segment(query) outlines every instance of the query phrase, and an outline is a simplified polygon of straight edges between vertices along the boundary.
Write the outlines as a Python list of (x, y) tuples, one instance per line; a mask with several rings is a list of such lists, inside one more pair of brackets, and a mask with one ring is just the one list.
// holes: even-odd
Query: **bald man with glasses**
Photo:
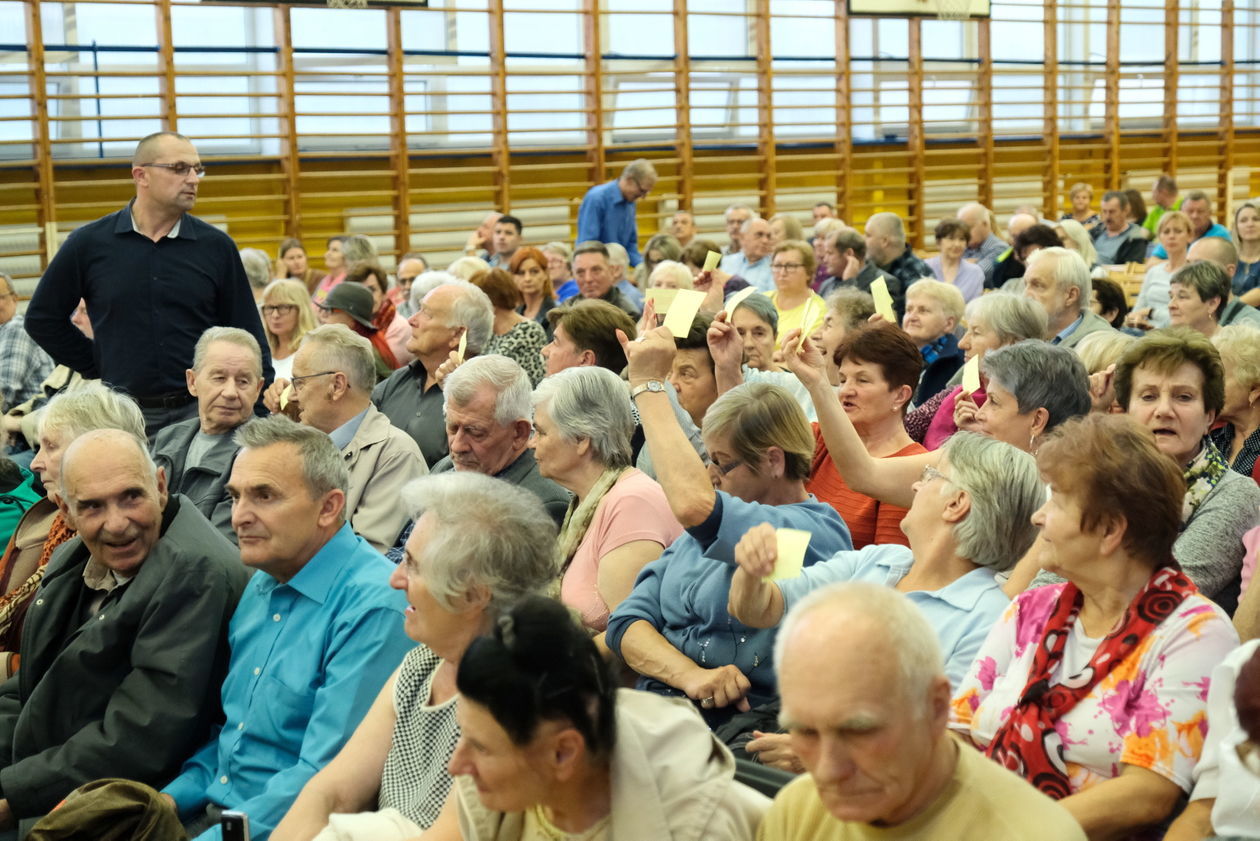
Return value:
[[(141, 407), (150, 439), (163, 427), (198, 415), (196, 399), (187, 391), (184, 372), (192, 366), (195, 345), (206, 328), (217, 326), (239, 327), (254, 335), (262, 349), (264, 382), (272, 380), (272, 371), (267, 342), (237, 247), (227, 234), (191, 215), (206, 170), (193, 143), (175, 132), (159, 132), (141, 139), (132, 158), (131, 175), (136, 188), (135, 198), (124, 208), (75, 230), (51, 261), (35, 291), (26, 314), (25, 329), (53, 360), (89, 378), (100, 378), (130, 394)], [(67, 322), (83, 298), (94, 329), (94, 339), (68, 328)]]

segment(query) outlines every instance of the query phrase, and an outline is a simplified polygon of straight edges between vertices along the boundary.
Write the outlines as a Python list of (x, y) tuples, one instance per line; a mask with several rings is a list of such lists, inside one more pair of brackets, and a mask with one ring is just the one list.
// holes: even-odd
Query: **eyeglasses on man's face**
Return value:
[(153, 167), (167, 169), (178, 177), (185, 177), (191, 172), (195, 173), (200, 179), (206, 176), (206, 168), (201, 164), (191, 164), (184, 162), (177, 162), (175, 163), (150, 163), (138, 164), (142, 167)]
[(294, 376), (289, 380), (295, 392), (300, 390), (305, 382), (314, 378), (339, 373), (331, 370), (322, 372), (299, 376)]

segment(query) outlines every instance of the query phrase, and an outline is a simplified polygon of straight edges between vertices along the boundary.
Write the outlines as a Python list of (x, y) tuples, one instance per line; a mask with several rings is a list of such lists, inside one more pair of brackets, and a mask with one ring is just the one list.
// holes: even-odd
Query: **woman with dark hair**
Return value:
[(545, 331), (550, 337), (550, 324), (546, 314), (557, 305), (552, 279), (548, 270), (548, 256), (538, 249), (531, 246), (525, 246), (517, 249), (509, 262), (508, 268), (521, 298), (521, 303), (514, 311), (519, 315), (537, 322)]
[[(926, 452), (925, 447), (909, 438), (904, 425), (904, 417), (922, 368), (922, 357), (913, 341), (894, 325), (880, 324), (858, 329), (848, 334), (832, 354), (839, 371), (838, 399), (870, 455), (876, 458), (898, 457)], [(852, 490), (838, 472), (817, 424), (813, 424), (815, 450), (806, 489), (821, 501), (832, 505), (849, 527), (855, 550), (875, 543), (909, 545), (900, 527), (907, 508), (886, 504)]]
[(1202, 594), (1173, 557), (1186, 490), (1181, 472), (1137, 421), (1118, 415), (1091, 414), (1063, 425), (1048, 437), (1038, 452), (1038, 467), (1052, 491), (1032, 520), (1042, 530), (1034, 551), (1041, 566), (1062, 576), (1067, 582), (1021, 592), (990, 633), (952, 703), (951, 726), (998, 763), (1020, 775), (1067, 809), (1091, 838), (1134, 838), (1166, 819), (1189, 788), (1202, 745), (1207, 683), (1213, 668), (1238, 642), (1226, 614)]
[[(537, 386), (546, 374), (541, 349), (548, 341), (545, 330), (534, 320), (519, 313), (517, 308), (522, 305), (522, 294), (510, 275), (502, 269), (494, 268), (471, 276), (470, 282), (485, 292), (493, 307), (492, 337), (480, 353), (485, 355), (499, 354), (514, 360), (525, 370), (533, 386)], [(516, 255), (511, 262), (516, 263)]]
[(1123, 326), (1125, 318), (1129, 311), (1126, 294), (1121, 286), (1116, 282), (1106, 278), (1093, 278), (1092, 283), (1092, 296), (1090, 304), (1091, 310), (1102, 317), (1114, 328), (1119, 329)]
[(1126, 213), (1128, 220), (1140, 227), (1143, 225), (1147, 215), (1147, 210), (1144, 198), (1139, 190), (1130, 188), (1123, 191), (1128, 203), (1128, 209)]
[(996, 265), (993, 279), (991, 285), (1001, 290), (1009, 280), (1023, 277), (1032, 254), (1041, 249), (1061, 246), (1061, 239), (1053, 227), (1040, 224), (1034, 224), (1021, 231), (1015, 236), (1008, 258), (999, 261)]
[(456, 679), (461, 735), (448, 767), (456, 780), (440, 817), (423, 836), (424, 841), (522, 841), (543, 838), (654, 839), (751, 841), (769, 800), (734, 780), (735, 760), (688, 706), (646, 693), (617, 689), (612, 672), (587, 634), (559, 603), (538, 596), (520, 601), (495, 624), (492, 634), (472, 641), (460, 663)]
[(934, 232), (935, 240), (940, 253), (926, 261), (937, 280), (957, 286), (966, 303), (983, 293), (985, 282), (984, 272), (975, 264), (961, 259), (970, 238), (970, 227), (963, 219), (947, 218), (938, 223)]
[(301, 241), (296, 238), (290, 237), (282, 240), (278, 252), (278, 278), (289, 278), (298, 280), (306, 286), (308, 294), (313, 293), (319, 282), (325, 277), (325, 273), (317, 270), (309, 266), (307, 254)]
[(372, 296), (372, 323), (388, 345), (394, 360), (392, 367), (396, 368), (410, 363), (415, 356), (405, 347), (411, 336), (411, 328), (407, 320), (398, 314), (396, 306), (389, 297), (389, 276), (376, 261), (365, 261), (352, 264), (346, 273), (345, 281), (359, 283), (368, 289)]

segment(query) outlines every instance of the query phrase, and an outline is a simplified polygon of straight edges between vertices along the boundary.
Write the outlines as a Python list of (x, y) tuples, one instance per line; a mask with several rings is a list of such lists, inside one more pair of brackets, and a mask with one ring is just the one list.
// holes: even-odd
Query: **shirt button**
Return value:
[(101, 620), (102, 620), (105, 618), (105, 614), (100, 614), (98, 617), (98, 621)]
[(261, 668), (257, 667), (253, 669), (253, 674), (257, 676), (261, 673)]
[(239, 731), (244, 729), (244, 724), (245, 723), (242, 722), (238, 723), (237, 730)]
[(42, 599), (37, 599), (35, 603), (37, 606), (41, 606), (44, 602), (45, 601), (41, 598)]
[(273, 621), (277, 622), (281, 621), (281, 614), (277, 613), (273, 615)]
[(229, 778), (225, 775), (219, 778), (219, 782), (222, 784), (227, 784)]

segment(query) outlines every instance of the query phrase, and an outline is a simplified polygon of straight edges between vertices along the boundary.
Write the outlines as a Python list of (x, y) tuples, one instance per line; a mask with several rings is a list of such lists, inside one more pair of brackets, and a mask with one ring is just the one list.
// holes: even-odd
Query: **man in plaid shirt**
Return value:
[(0, 341), (0, 397), (5, 411), (28, 400), (38, 392), (41, 384), (51, 373), (54, 366), (52, 360), (27, 334), (23, 325), (23, 316), (17, 313), (18, 296), (14, 288), (12, 280), (7, 274), (0, 272)]

